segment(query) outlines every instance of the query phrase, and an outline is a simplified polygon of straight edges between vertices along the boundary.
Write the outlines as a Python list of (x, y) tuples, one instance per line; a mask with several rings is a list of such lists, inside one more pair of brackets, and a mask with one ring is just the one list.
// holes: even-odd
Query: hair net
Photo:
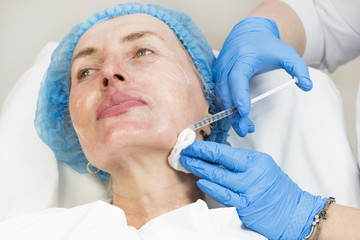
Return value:
[[(210, 113), (214, 113), (218, 112), (214, 99), (210, 94), (215, 91), (215, 86), (212, 80), (211, 68), (215, 59), (210, 46), (201, 31), (191, 19), (184, 13), (164, 8), (158, 5), (143, 5), (139, 3), (125, 3), (95, 13), (84, 22), (73, 27), (69, 34), (66, 35), (52, 54), (51, 62), (44, 80), (42, 81), (39, 93), (35, 122), (35, 128), (40, 137), (54, 152), (57, 159), (66, 163), (78, 172), (83, 173), (87, 171), (86, 166), (88, 162), (83, 152), (71, 121), (68, 107), (70, 90), (68, 82), (70, 75), (70, 70), (73, 53), (79, 39), (86, 31), (96, 24), (117, 16), (136, 13), (144, 13), (150, 15), (159, 19), (168, 25), (174, 32), (190, 55), (199, 73), (207, 86), (204, 86), (207, 99), (210, 104)], [(231, 125), (226, 121), (222, 120), (213, 124), (212, 134), (206, 140), (214, 141), (222, 143), (226, 142), (227, 133)], [(109, 180), (109, 174), (100, 170), (97, 175), (106, 182)]]

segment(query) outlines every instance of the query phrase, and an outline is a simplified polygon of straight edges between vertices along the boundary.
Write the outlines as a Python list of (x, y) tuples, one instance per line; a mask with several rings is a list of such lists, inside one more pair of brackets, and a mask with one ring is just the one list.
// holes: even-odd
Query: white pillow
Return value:
[(43, 144), (37, 135), (33, 126), (33, 121), (38, 91), (41, 79), (49, 63), (48, 55), (51, 50), (51, 44), (49, 44), (41, 52), (36, 60), (35, 64), (26, 72), (22, 76), (17, 82), (3, 103), (0, 120), (0, 163), (2, 170), (0, 177), (1, 204), (0, 205), (0, 220), (26, 212), (46, 208), (57, 204), (58, 200), (58, 173), (56, 161), (53, 158), (52, 151)]
[[(346, 129), (340, 97), (335, 87), (329, 78), (319, 71), (310, 69), (311, 76), (314, 83), (314, 89), (308, 93), (303, 92), (294, 86), (254, 104), (251, 114), (251, 119), (255, 122), (256, 131), (245, 138), (240, 138), (235, 133), (231, 134), (230, 141), (234, 146), (250, 148), (270, 154), (277, 162), (303, 189), (308, 190), (314, 194), (320, 194), (324, 196), (336, 196), (339, 203), (359, 207), (359, 200), (360, 192), (358, 167), (351, 151), (349, 141), (346, 135)], [(107, 191), (100, 179), (90, 174), (79, 174), (63, 163), (58, 163), (52, 152), (40, 139), (36, 133), (33, 124), (39, 87), (50, 61), (51, 54), (58, 43), (49, 43), (41, 51), (34, 64), (17, 82), (5, 101), (0, 114), (0, 162), (2, 169), (0, 176), (0, 189), (1, 193), (0, 212), (0, 220), (28, 212), (51, 207), (72, 207), (99, 199), (107, 199)], [(264, 74), (251, 80), (250, 85), (251, 95), (256, 96), (279, 85), (290, 78), (287, 74), (280, 70)]]
[(50, 61), (51, 54), (56, 47), (58, 43), (48, 43), (40, 52), (33, 66), (20, 77), (5, 100), (2, 107), (0, 115), (0, 164), (2, 171), (0, 175), (0, 190), (1, 194), (0, 203), (0, 221), (24, 213), (51, 207), (58, 207), (60, 206), (69, 207), (93, 201), (97, 199), (106, 199), (106, 189), (99, 179), (89, 174), (81, 175), (77, 173), (69, 167), (62, 163), (57, 162), (51, 149), (41, 141), (36, 132), (33, 123), (35, 114), (38, 92), (40, 85)]

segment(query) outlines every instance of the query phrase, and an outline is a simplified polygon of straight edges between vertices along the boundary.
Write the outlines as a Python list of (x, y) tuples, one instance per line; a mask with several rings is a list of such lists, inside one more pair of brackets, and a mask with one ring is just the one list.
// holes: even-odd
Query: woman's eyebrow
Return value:
[(97, 49), (92, 47), (88, 47), (90, 48), (86, 48), (77, 53), (73, 58), (72, 61), (71, 65), (79, 58), (89, 56), (87, 55), (91, 55), (95, 53), (96, 53)]
[(139, 32), (134, 32), (127, 35), (121, 38), (121, 42), (123, 43), (128, 42), (132, 42), (142, 38), (146, 37), (150, 35), (150, 36), (154, 36), (158, 38), (163, 41), (166, 41), (163, 38), (156, 33), (151, 31), (137, 31)]

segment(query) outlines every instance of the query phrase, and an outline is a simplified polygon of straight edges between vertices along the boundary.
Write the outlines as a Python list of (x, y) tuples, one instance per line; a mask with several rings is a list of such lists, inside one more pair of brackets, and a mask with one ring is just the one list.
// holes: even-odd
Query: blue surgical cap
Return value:
[[(83, 173), (87, 172), (86, 167), (88, 162), (83, 152), (70, 118), (68, 105), (70, 92), (69, 83), (71, 63), (74, 50), (79, 40), (83, 34), (93, 26), (114, 17), (128, 14), (141, 13), (147, 14), (159, 19), (165, 23), (171, 28), (183, 45), (191, 57), (200, 75), (206, 84), (204, 86), (205, 93), (210, 105), (210, 113), (215, 113), (219, 110), (216, 105), (214, 99), (211, 95), (215, 90), (215, 86), (212, 79), (211, 68), (215, 59), (212, 49), (201, 31), (192, 20), (189, 16), (182, 12), (164, 8), (158, 5), (149, 4), (145, 5), (138, 3), (125, 3), (95, 13), (84, 22), (73, 27), (69, 34), (65, 36), (53, 53), (51, 58), (51, 62), (40, 88), (35, 119), (35, 127), (37, 132), (40, 137), (54, 152), (57, 159), (66, 163), (78, 172)], [(207, 140), (225, 143), (230, 126), (228, 121), (222, 120), (213, 124), (212, 134), (206, 138)], [(109, 179), (109, 173), (100, 170), (97, 175), (107, 183)]]

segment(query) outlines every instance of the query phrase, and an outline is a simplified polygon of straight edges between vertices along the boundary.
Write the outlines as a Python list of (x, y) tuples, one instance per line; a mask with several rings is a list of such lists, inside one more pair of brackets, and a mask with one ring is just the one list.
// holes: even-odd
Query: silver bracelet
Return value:
[(303, 239), (306, 240), (310, 239), (310, 238), (314, 231), (317, 225), (317, 231), (314, 239), (317, 240), (319, 236), (321, 228), (321, 224), (323, 220), (327, 219), (327, 213), (326, 211), (330, 205), (331, 204), (336, 202), (334, 197), (329, 197), (324, 208), (318, 212), (315, 216), (315, 218), (312, 224), (312, 227), (310, 232), (308, 236)]

